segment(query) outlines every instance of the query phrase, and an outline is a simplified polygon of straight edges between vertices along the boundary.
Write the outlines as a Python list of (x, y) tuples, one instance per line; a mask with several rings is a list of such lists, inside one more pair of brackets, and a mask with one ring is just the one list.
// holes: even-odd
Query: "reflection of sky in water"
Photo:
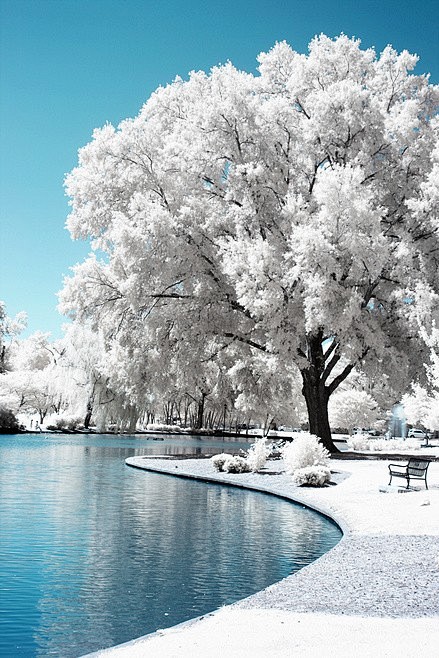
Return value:
[(242, 444), (211, 440), (168, 439), (156, 442), (145, 438), (27, 435), (1, 438), (0, 487), (0, 574), (1, 580), (0, 613), (0, 656), (77, 656), (186, 620), (254, 592), (283, 577), (317, 557), (340, 538), (339, 530), (325, 519), (290, 503), (260, 494), (139, 471), (125, 467), (123, 459), (137, 454), (203, 451), (208, 444), (211, 452), (238, 450)]

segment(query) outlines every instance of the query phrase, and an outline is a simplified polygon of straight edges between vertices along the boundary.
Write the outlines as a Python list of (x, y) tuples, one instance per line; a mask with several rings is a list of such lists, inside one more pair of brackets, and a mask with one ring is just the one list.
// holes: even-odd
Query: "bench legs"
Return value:
[[(406, 489), (409, 489), (410, 482), (409, 478), (408, 478), (404, 476), (402, 476), (403, 478), (407, 480), (407, 484)], [(391, 475), (390, 477), (389, 486), (391, 485), (392, 480), (393, 476)]]
[[(407, 480), (407, 484), (406, 489), (409, 489), (410, 487), (410, 477), (408, 476), (403, 475), (399, 476), (399, 475), (395, 477), (402, 477), (402, 478)], [(424, 480), (426, 489), (428, 490), (428, 487), (426, 478), (418, 478), (416, 479)], [(392, 480), (393, 476), (392, 473), (390, 477), (389, 485), (390, 487)]]

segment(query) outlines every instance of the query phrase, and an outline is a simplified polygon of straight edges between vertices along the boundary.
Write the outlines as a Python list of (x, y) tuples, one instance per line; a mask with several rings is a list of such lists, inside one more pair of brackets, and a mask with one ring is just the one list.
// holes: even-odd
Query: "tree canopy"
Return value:
[(194, 72), (153, 93), (136, 118), (95, 130), (92, 141), (79, 151), (79, 164), (65, 179), (72, 210), (66, 224), (73, 238), (91, 238), (94, 252), (75, 269), (60, 295), (60, 308), (78, 321), (91, 323), (104, 337), (108, 358), (133, 399), (159, 377), (203, 377), (228, 380), (245, 395), (251, 394), (245, 386), (265, 382), (258, 399), (269, 401), (276, 388), (292, 389), (298, 379), (307, 405), (310, 428), (332, 450), (327, 408), (329, 397), (354, 369), (390, 377), (394, 394), (401, 393), (421, 372), (418, 365), (428, 359), (429, 350), (419, 326), (430, 332), (439, 294), (438, 190), (439, 152), (437, 134), (438, 88), (430, 84), (427, 76), (410, 74), (417, 62), (416, 56), (387, 47), (380, 55), (343, 35), (333, 40), (323, 35), (312, 40), (307, 55), (299, 54), (283, 41), (258, 57), (259, 69), (256, 75), (237, 70), (230, 62), (209, 72)]

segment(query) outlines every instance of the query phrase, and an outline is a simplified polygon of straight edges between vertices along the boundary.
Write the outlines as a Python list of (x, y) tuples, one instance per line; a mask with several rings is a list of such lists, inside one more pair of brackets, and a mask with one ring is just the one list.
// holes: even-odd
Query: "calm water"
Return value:
[(340, 539), (340, 529), (320, 515), (271, 496), (140, 471), (126, 466), (124, 460), (133, 455), (234, 451), (243, 444), (196, 438), (167, 438), (164, 442), (140, 437), (116, 437), (101, 435), (42, 435), (0, 436), (0, 656), (4, 658), (54, 656), (61, 658), (76, 657), (186, 620), (248, 595), (280, 579), (320, 556)]

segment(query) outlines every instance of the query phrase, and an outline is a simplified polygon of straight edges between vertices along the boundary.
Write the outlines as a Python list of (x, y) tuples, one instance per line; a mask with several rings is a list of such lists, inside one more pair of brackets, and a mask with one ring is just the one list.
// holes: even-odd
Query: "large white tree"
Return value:
[[(394, 388), (403, 391), (429, 354), (417, 327), (430, 313), (439, 287), (438, 268), (439, 247), (434, 168), (439, 90), (424, 76), (410, 74), (418, 59), (405, 51), (399, 54), (388, 46), (378, 57), (373, 49), (361, 50), (359, 42), (343, 35), (333, 40), (322, 35), (311, 42), (308, 55), (297, 54), (284, 41), (260, 56), (257, 76), (236, 70), (231, 63), (157, 89), (135, 119), (94, 131), (93, 140), (79, 152), (79, 164), (65, 180), (72, 208), (67, 224), (73, 238), (91, 238), (96, 252), (74, 270), (61, 295), (61, 308), (79, 321), (88, 320), (107, 336), (107, 349), (116, 343), (147, 361), (150, 350), (164, 357), (169, 340), (188, 347), (203, 341), (214, 346), (211, 357), (239, 348), (240, 359), (251, 364), (256, 351), (272, 365), (286, 363), (300, 374), (311, 430), (333, 449), (327, 411), (329, 397), (354, 369), (391, 374)], [(198, 368), (196, 349), (190, 368)]]

